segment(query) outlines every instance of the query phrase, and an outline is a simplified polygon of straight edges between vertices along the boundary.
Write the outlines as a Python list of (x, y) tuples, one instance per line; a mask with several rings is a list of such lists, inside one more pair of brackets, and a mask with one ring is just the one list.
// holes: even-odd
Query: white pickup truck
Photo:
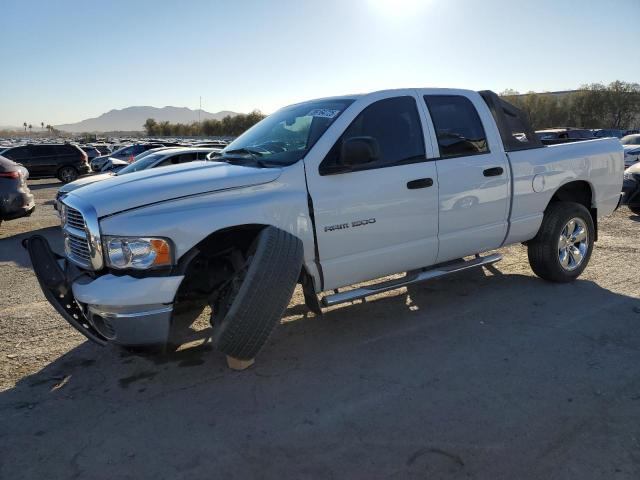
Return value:
[[(253, 359), (279, 322), (297, 283), (301, 283), (308, 309), (321, 314), (321, 308), (500, 260), (500, 254), (479, 255), (509, 244), (526, 243), (533, 272), (547, 281), (566, 282), (576, 279), (586, 267), (597, 239), (597, 220), (617, 208), (623, 177), (623, 149), (617, 139), (602, 139), (543, 147), (520, 111), (489, 91), (478, 92), (453, 89), (402, 89), (308, 101), (283, 108), (251, 128), (223, 150), (214, 162), (196, 162), (117, 177), (75, 190), (63, 199), (62, 226), (65, 239), (65, 257), (54, 254), (43, 237), (34, 236), (25, 242), (45, 296), (67, 321), (94, 342), (127, 345), (168, 345), (207, 305), (211, 305), (212, 342), (221, 352), (239, 359)], [(360, 288), (342, 288), (404, 271), (406, 276)]]

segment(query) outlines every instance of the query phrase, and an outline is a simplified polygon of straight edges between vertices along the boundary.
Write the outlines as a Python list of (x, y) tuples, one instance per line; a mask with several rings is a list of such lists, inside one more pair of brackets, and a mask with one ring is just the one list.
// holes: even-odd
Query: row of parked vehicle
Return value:
[(61, 199), (72, 191), (84, 186), (116, 176), (120, 176), (144, 170), (186, 163), (198, 160), (209, 160), (212, 153), (219, 152), (223, 149), (219, 146), (215, 147), (195, 147), (161, 146), (141, 151), (130, 163), (115, 159), (109, 159), (105, 162), (100, 164), (104, 172), (96, 175), (87, 176), (63, 185), (58, 191), (56, 199), (56, 210)]
[(615, 138), (619, 138), (624, 149), (625, 161), (625, 166), (628, 167), (640, 161), (640, 131), (636, 130), (587, 129), (568, 127), (537, 130), (536, 134), (543, 144), (548, 145), (552, 145), (608, 137)]
[[(209, 160), (212, 153), (221, 151), (225, 144), (220, 142), (203, 142), (197, 146), (166, 145), (154, 143), (127, 145), (108, 155), (94, 158), (92, 164), (98, 172), (103, 169), (102, 173), (78, 177), (79, 173), (88, 173), (92, 168), (87, 165), (86, 152), (77, 152), (83, 148), (71, 144), (39, 145), (30, 145), (13, 147), (0, 152), (0, 222), (30, 215), (35, 207), (34, 199), (25, 181), (34, 173), (33, 177), (38, 178), (55, 176), (65, 183), (58, 191), (55, 206), (57, 210), (60, 200), (70, 192), (80, 187), (116, 176), (154, 168), (180, 164), (200, 160)], [(45, 163), (41, 156), (36, 155), (29, 157), (22, 156), (22, 151), (37, 152), (43, 148), (47, 148), (53, 151)], [(64, 174), (70, 168), (74, 169), (73, 174)]]

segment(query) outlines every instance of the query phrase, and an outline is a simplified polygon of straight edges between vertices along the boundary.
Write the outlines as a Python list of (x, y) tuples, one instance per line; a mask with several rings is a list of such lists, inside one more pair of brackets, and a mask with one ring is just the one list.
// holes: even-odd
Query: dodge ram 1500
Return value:
[[(281, 318), (297, 283), (301, 283), (308, 309), (318, 313), (325, 307), (500, 260), (500, 254), (479, 255), (512, 243), (526, 243), (532, 271), (544, 280), (566, 283), (577, 278), (587, 266), (597, 239), (597, 218), (611, 213), (619, 202), (623, 173), (623, 151), (618, 139), (601, 139), (544, 147), (520, 111), (491, 92), (450, 89), (403, 89), (315, 100), (288, 106), (267, 117), (228, 145), (213, 162), (196, 162), (116, 177), (75, 190), (62, 200), (62, 227), (65, 243), (65, 257), (53, 253), (44, 237), (33, 236), (25, 243), (45, 296), (65, 319), (92, 341), (125, 345), (166, 345), (209, 304), (211, 308), (212, 341), (220, 351), (239, 359), (253, 359)], [(404, 271), (406, 276), (360, 288), (342, 288)]]

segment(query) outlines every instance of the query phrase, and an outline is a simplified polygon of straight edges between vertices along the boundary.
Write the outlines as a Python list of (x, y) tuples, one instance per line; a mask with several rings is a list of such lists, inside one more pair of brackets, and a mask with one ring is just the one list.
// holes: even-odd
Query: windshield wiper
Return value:
[(258, 155), (263, 157), (264, 153), (258, 150), (250, 148), (251, 147), (243, 147), (241, 148), (224, 151), (223, 154), (245, 153), (250, 155), (253, 156)]
[(215, 156), (216, 159), (229, 163), (233, 163), (229, 160), (243, 160), (247, 157), (238, 156), (234, 156), (234, 154), (248, 154), (255, 165), (261, 168), (267, 168), (270, 166), (265, 162), (258, 157), (264, 155), (263, 152), (246, 147), (241, 148), (229, 150), (222, 152)]

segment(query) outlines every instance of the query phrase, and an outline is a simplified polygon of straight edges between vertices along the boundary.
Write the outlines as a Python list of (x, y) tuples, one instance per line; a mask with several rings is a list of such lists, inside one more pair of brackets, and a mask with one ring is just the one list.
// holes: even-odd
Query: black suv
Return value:
[(0, 152), (3, 156), (26, 167), (31, 178), (55, 177), (64, 183), (68, 183), (77, 179), (79, 175), (89, 173), (91, 170), (87, 162), (87, 154), (78, 146), (70, 144), (38, 144), (13, 147)]

